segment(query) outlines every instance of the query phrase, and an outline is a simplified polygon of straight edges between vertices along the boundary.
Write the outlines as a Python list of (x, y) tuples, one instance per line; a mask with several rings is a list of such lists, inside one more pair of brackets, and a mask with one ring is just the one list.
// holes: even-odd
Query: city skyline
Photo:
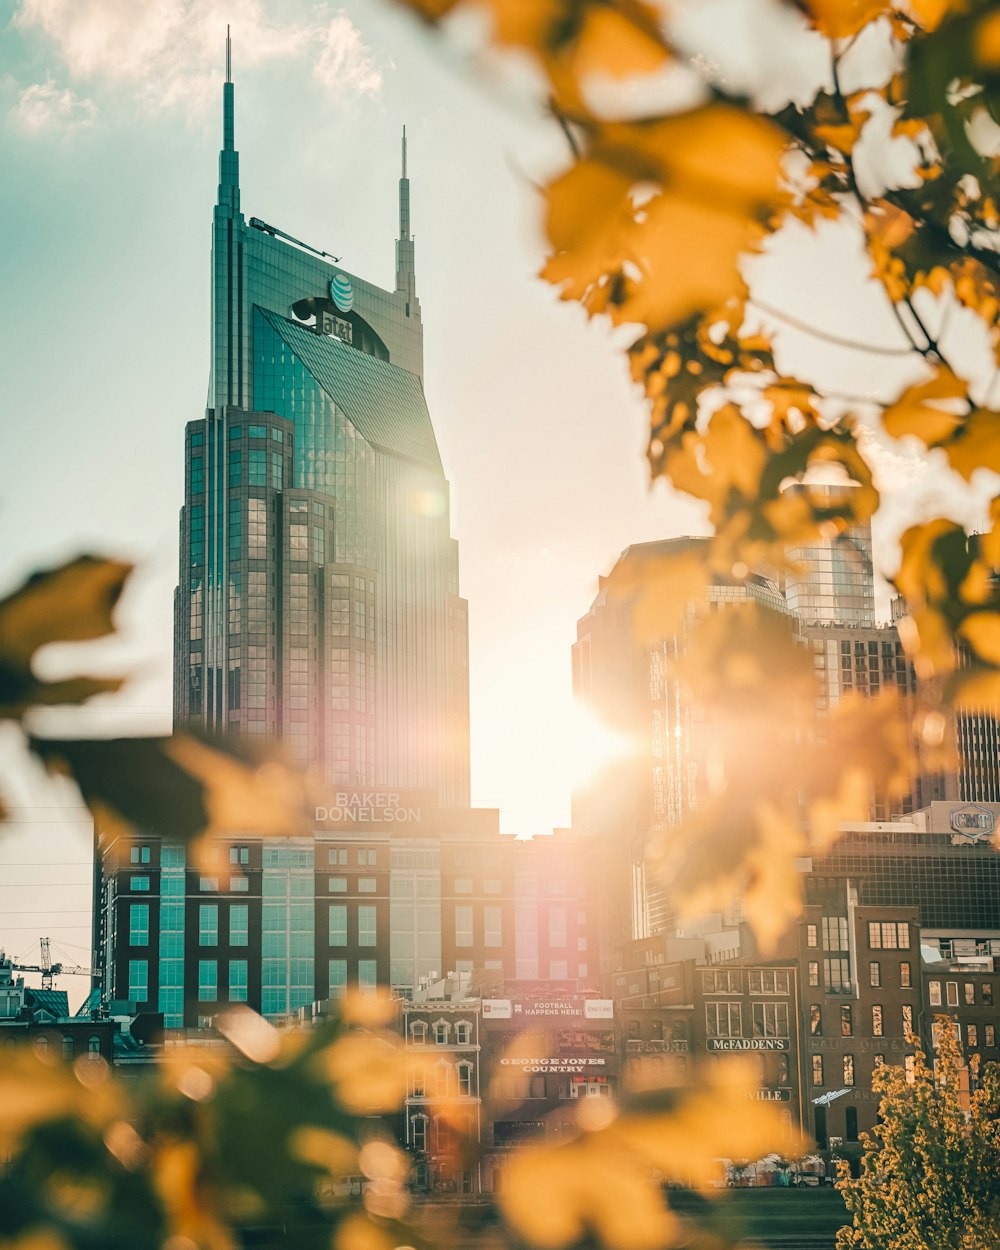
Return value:
[[(422, 299), (428, 326), (428, 391), (454, 496), (456, 533), (463, 550), (462, 594), (470, 601), (473, 802), (500, 808), (505, 830), (541, 834), (569, 820), (570, 760), (551, 743), (565, 741), (572, 716), (569, 652), (575, 622), (592, 599), (598, 575), (631, 543), (705, 529), (697, 507), (645, 490), (644, 413), (604, 325), (588, 325), (533, 277), (543, 257), (530, 183), (564, 159), (560, 137), (542, 128), (533, 112), (512, 110), (502, 79), (475, 93), (450, 61), (388, 7), (350, 5), (341, 13), (247, 3), (234, 15), (217, 3), (193, 3), (180, 41), (149, 10), (124, 19), (96, 0), (68, 15), (46, 0), (16, 5), (2, 40), (10, 73), (3, 85), (3, 151), (18, 195), (9, 206), (5, 330), (12, 363), (6, 390), (12, 410), (39, 414), (11, 429), (12, 455), (27, 468), (4, 491), (4, 583), (84, 547), (136, 556), (141, 568), (123, 610), (126, 654), (139, 671), (125, 697), (85, 714), (95, 732), (162, 731), (169, 727), (170, 596), (176, 569), (176, 507), (183, 477), (177, 435), (204, 397), (204, 337), (209, 315), (204, 206), (214, 181), (217, 125), (209, 86), (219, 80), (226, 16), (232, 17), (252, 159), (246, 170), (248, 203), (316, 246), (349, 253), (351, 268), (389, 278), (400, 126), (407, 122), (420, 227)], [(83, 819), (68, 790), (52, 791), (21, 775), (11, 785), (16, 817), (0, 852), (10, 866), (5, 944), (18, 953), (90, 900), (82, 881), (60, 894), (45, 864), (80, 865), (88, 851)], [(51, 371), (41, 327), (51, 325), (56, 291), (63, 367)], [(884, 365), (861, 361), (858, 388), (885, 386)], [(796, 285), (790, 267), (772, 283), (779, 296)], [(874, 314), (866, 326), (875, 339), (892, 333)], [(86, 921), (63, 929), (66, 939), (86, 940)], [(124, 463), (106, 451), (113, 444), (133, 450)], [(781, 340), (801, 352), (804, 339), (788, 331)], [(286, 142), (293, 126), (304, 133), (303, 147)], [(113, 46), (111, 60), (92, 51)]]

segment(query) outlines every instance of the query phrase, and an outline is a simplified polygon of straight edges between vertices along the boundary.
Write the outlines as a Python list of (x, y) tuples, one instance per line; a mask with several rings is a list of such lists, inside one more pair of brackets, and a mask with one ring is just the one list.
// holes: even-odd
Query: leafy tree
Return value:
[[(987, 1064), (980, 1073), (966, 1066), (949, 1017), (939, 1016), (934, 1026), (937, 1044), (932, 1065), (918, 1048), (910, 1074), (901, 1066), (884, 1065), (874, 1074), (873, 1087), (880, 1094), (879, 1125), (865, 1138), (861, 1174), (854, 1180), (846, 1163), (841, 1162), (838, 1186), (853, 1221), (838, 1232), (837, 1250), (989, 1250), (1000, 1245), (1000, 1075), (995, 1064)], [(970, 1092), (970, 1076), (976, 1087)]]

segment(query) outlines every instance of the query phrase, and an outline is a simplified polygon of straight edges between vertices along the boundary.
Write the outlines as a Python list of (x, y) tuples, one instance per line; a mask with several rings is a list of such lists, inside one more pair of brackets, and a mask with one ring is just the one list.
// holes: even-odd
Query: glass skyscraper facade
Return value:
[(422, 323), (417, 295), (404, 136), (395, 290), (385, 290), (343, 269), (329, 256), (241, 212), (232, 81), (224, 84), (224, 133), (212, 244), (212, 365), (206, 415), (187, 424), (179, 577), (175, 601), (174, 711), (176, 724), (282, 739), (293, 758), (336, 784), (415, 787), (430, 791), (446, 806), (465, 806), (469, 791), (467, 603), (459, 596), (457, 543), (450, 537), (449, 492), (423, 390)]

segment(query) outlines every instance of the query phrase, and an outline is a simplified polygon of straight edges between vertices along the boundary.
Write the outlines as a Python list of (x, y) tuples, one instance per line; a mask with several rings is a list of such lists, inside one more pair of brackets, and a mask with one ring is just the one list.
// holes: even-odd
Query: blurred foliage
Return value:
[[(866, 818), (873, 789), (902, 794), (918, 760), (941, 746), (949, 707), (997, 701), (1000, 678), (1000, 499), (976, 542), (952, 517), (931, 517), (905, 533), (896, 585), (909, 607), (899, 630), (929, 698), (908, 710), (886, 693), (817, 713), (818, 680), (785, 621), (753, 605), (693, 621), (682, 610), (717, 580), (743, 582), (752, 569), (794, 570), (793, 549), (817, 541), (850, 544), (849, 528), (874, 516), (881, 504), (864, 451), (879, 409), (877, 436), (916, 441), (968, 482), (1000, 468), (1000, 418), (990, 400), (1000, 349), (1000, 167), (990, 129), (1000, 117), (1000, 5), (966, 0), (788, 0), (796, 22), (826, 44), (828, 64), (810, 100), (789, 100), (765, 115), (679, 36), (671, 7), (637, 0), (399, 0), (432, 27), (475, 9), (500, 53), (528, 59), (571, 155), (542, 191), (550, 253), (542, 272), (563, 298), (635, 331), (627, 348), (629, 371), (650, 405), (650, 470), (703, 504), (714, 531), (704, 555), (685, 549), (663, 567), (659, 584), (614, 584), (641, 632), (662, 636), (670, 610), (691, 639), (679, 677), (723, 727), (704, 755), (710, 802), (682, 829), (667, 830), (655, 852), (689, 909), (741, 894), (765, 948), (800, 908), (794, 858), (825, 847), (841, 821)], [(406, 1165), (371, 1119), (397, 1106), (415, 1072), (370, 1002), (321, 1028), (280, 1033), (244, 1008), (219, 1021), (231, 1051), (178, 1047), (146, 1078), (122, 1081), (92, 1057), (65, 1068), (28, 1052), (8, 1053), (0, 1078), (0, 1238), (22, 1250), (110, 1247), (222, 1250), (251, 1243), (377, 1250), (418, 1243), (405, 1187)], [(35, 710), (117, 690), (120, 679), (82, 674), (45, 681), (34, 665), (43, 646), (105, 637), (129, 570), (116, 561), (84, 557), (33, 578), (0, 604), (0, 716), (25, 723), (27, 747), (51, 770), (71, 776), (103, 827), (170, 832), (210, 862), (213, 834), (233, 827), (275, 837), (303, 831), (308, 784), (282, 762), (191, 733), (136, 741), (53, 740)], [(691, 1090), (648, 1091), (633, 1101), (585, 1100), (572, 1133), (512, 1155), (501, 1205), (509, 1237), (548, 1250), (583, 1244), (630, 1250), (703, 1242), (664, 1192), (665, 1179), (706, 1187), (719, 1158), (798, 1150), (779, 1111), (747, 1097), (753, 1080), (739, 1065), (709, 1067)], [(995, 1186), (995, 1077), (985, 1073), (968, 1128), (954, 1102), (957, 1080), (939, 1088), (918, 1056), (915, 1082), (882, 1070), (883, 1119), (858, 1182), (842, 1184), (857, 1223), (843, 1247), (992, 1245), (984, 1187)], [(895, 318), (914, 374), (884, 406), (829, 394), (814, 379), (784, 374), (747, 277), (746, 257), (765, 252), (784, 231), (838, 224), (867, 254), (872, 279)], [(675, 110), (608, 112), (591, 88), (605, 80), (679, 85)], [(982, 378), (949, 354), (942, 328), (950, 308), (975, 319), (988, 365)], [(877, 178), (858, 176), (857, 153), (881, 146), (894, 152)], [(363, 1202), (341, 1198), (336, 1179), (358, 1170), (370, 1180)], [(855, 488), (837, 495), (811, 488), (825, 473)], [(888, 1218), (905, 1211), (919, 1235)], [(907, 1187), (918, 1161), (925, 1188)], [(954, 1073), (947, 1041), (938, 1057)]]
[(864, 1152), (859, 1176), (852, 1179), (848, 1163), (840, 1163), (838, 1186), (852, 1220), (837, 1236), (837, 1250), (987, 1250), (1000, 1246), (1000, 1071), (994, 1063), (978, 1067), (978, 1055), (967, 1067), (950, 1016), (937, 1015), (933, 1027), (936, 1043), (931, 1064), (918, 1046), (909, 1075), (903, 1066), (884, 1065), (874, 1074), (873, 1087), (880, 1098), (878, 1126), (863, 1138)]
[[(564, 298), (635, 332), (626, 347), (630, 372), (648, 402), (650, 474), (704, 504), (713, 533), (704, 556), (686, 549), (662, 560), (658, 585), (632, 585), (625, 570), (611, 590), (632, 613), (641, 636), (661, 639), (713, 582), (738, 583), (758, 569), (777, 577), (795, 570), (797, 551), (809, 543), (839, 543), (847, 563), (866, 559), (852, 544), (849, 527), (875, 517), (880, 505), (866, 451), (875, 442), (916, 441), (968, 483), (989, 487), (1000, 467), (1000, 414), (991, 406), (1000, 353), (1000, 4), (973, 0), (746, 0), (746, 23), (780, 12), (798, 53), (818, 66), (813, 88), (763, 108), (734, 89), (709, 31), (692, 34), (689, 6), (606, 0), (398, 0), (445, 35), (457, 11), (480, 14), (497, 55), (528, 54), (548, 113), (567, 138), (570, 158), (541, 191), (549, 254), (541, 273)], [(884, 694), (826, 709), (821, 687), (774, 625), (684, 621), (692, 645), (675, 667), (700, 694), (709, 675), (721, 675), (721, 692), (707, 692), (718, 730), (708, 805), (664, 832), (654, 854), (682, 912), (743, 893), (764, 950), (802, 907), (792, 858), (824, 847), (841, 821), (868, 819), (874, 794), (900, 799), (916, 774), (948, 768), (947, 721), (954, 708), (1000, 704), (1000, 498), (987, 533), (974, 538), (950, 517), (932, 517), (905, 532), (895, 586), (907, 603), (899, 632), (922, 685), (916, 701)], [(772, 253), (786, 236), (835, 224), (843, 246), (867, 253), (872, 296), (883, 301), (898, 328), (898, 346), (869, 345), (849, 324), (827, 333), (774, 309), (774, 316), (840, 348), (895, 356), (901, 392), (888, 402), (830, 393), (816, 378), (785, 374), (771, 339), (768, 305), (756, 300), (750, 258)], [(818, 481), (851, 486), (837, 495), (811, 488)], [(738, 14), (735, 5), (716, 7), (720, 23)], [(630, 92), (607, 92), (608, 81), (625, 79)], [(969, 343), (978, 345), (979, 365), (969, 364)]]

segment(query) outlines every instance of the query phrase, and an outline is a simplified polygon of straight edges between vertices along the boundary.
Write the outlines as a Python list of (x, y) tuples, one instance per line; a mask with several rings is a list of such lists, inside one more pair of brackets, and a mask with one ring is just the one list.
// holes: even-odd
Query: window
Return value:
[(96, 1035), (89, 1035), (87, 1042), (87, 1054), (99, 1054), (101, 1049), (100, 1037)]
[(996, 1032), (995, 1025), (987, 1023), (984, 1027), (984, 1045), (992, 1049), (996, 1044)]
[(347, 850), (342, 848), (330, 850), (328, 854), (328, 861), (330, 864), (347, 865)]
[(840, 1009), (840, 1028), (841, 1036), (848, 1037), (853, 1036), (853, 1029), (852, 1008), (850, 1004), (841, 1004)]
[(900, 985), (904, 988), (910, 988), (912, 983), (911, 979), (912, 975), (911, 964), (908, 960), (900, 963)]
[(958, 982), (946, 982), (946, 999), (948, 1007), (958, 1007)]
[(982, 1006), (992, 1007), (994, 1002), (993, 993), (993, 985), (989, 982), (983, 982), (980, 987), (981, 999)]
[(425, 1044), (427, 1039), (427, 1033), (428, 1027), (426, 1021), (422, 1020), (411, 1021), (409, 1027), (410, 1041), (414, 1044)]
[(819, 1054), (813, 1054), (811, 1058), (812, 1086), (819, 1087), (824, 1084), (823, 1056)]
[(872, 1035), (875, 1037), (883, 1037), (883, 1009), (881, 1005), (876, 1004), (872, 1006)]
[(376, 892), (376, 879), (368, 877), (360, 877), (357, 884), (358, 892), (371, 893)]
[(456, 1023), (455, 1027), (456, 1035), (456, 1043), (460, 1045), (470, 1045), (472, 1025), (468, 1022), (463, 1021)]
[(134, 892), (148, 892), (150, 888), (150, 879), (146, 876), (134, 876), (130, 878), (130, 890)]
[(472, 1092), (472, 1085), (473, 1067), (471, 1063), (465, 1062), (460, 1062), (457, 1066), (458, 1094), (462, 1096), (471, 1096)]
[(702, 971), (702, 989), (705, 994), (719, 993), (728, 994), (742, 994), (742, 976), (740, 971), (735, 969), (707, 969)]
[(375, 905), (358, 905), (358, 945), (369, 947), (376, 945), (377, 929), (377, 913)]
[(267, 438), (267, 427), (262, 425), (250, 425), (248, 428), (248, 436), (251, 438)]
[(484, 946), (489, 947), (500, 947), (502, 943), (502, 909), (498, 906), (485, 906), (484, 911)]
[(742, 1025), (741, 1003), (711, 1002), (705, 1004), (707, 1037), (743, 1037)]
[(149, 942), (149, 903), (131, 904), (129, 910), (129, 944), (135, 946), (147, 946)]
[(976, 999), (975, 992), (975, 984), (972, 982), (965, 982), (963, 988), (964, 1002), (966, 1006), (975, 1006)]
[(913, 1084), (915, 1080), (915, 1057), (912, 1055), (906, 1055), (904, 1058), (904, 1068), (906, 1083)]
[(881, 987), (881, 967), (879, 961), (869, 961), (869, 971), (870, 987)]
[(808, 966), (808, 985), (811, 987), (818, 987), (820, 978), (819, 975), (819, 965), (818, 961), (809, 961)]
[(549, 909), (548, 922), (549, 948), (561, 948), (567, 945), (567, 915), (565, 906), (554, 906)]
[(822, 1012), (820, 1004), (812, 1003), (809, 1008), (809, 1029), (810, 1035), (817, 1036), (821, 1036), (823, 1032), (822, 1025)]
[(442, 1019), (435, 1022), (433, 1026), (434, 1042), (439, 1045), (444, 1045), (448, 1044), (450, 1036), (450, 1024), (445, 1020)]
[(473, 945), (473, 910), (471, 906), (459, 905), (455, 909), (455, 943), (457, 947), (469, 947)]
[(787, 995), (789, 991), (788, 972), (783, 970), (769, 969), (749, 970), (748, 977), (749, 992), (753, 995), (774, 994)]
[(229, 941), (231, 946), (248, 946), (248, 904), (232, 904), (229, 913)]
[(454, 885), (455, 894), (471, 894), (473, 891), (473, 881), (470, 879), (456, 879)]
[(754, 1037), (789, 1037), (789, 1021), (788, 1004), (783, 1002), (756, 1002), (751, 1005), (752, 1015), (753, 1033)]
[(868, 926), (869, 934), (869, 945), (871, 949), (910, 949), (909, 925), (904, 922), (870, 922)]
[(814, 924), (808, 924), (806, 927), (806, 943), (808, 947), (813, 948), (818, 947), (817, 932), (817, 926)]
[(904, 1038), (908, 1038), (913, 1032), (913, 1007), (908, 1004), (903, 1004), (901, 1008), (902, 1031)]
[(229, 960), (229, 1000), (233, 1002), (246, 1002), (248, 993), (248, 960)]
[(345, 996), (347, 982), (347, 961), (343, 959), (331, 959), (329, 963), (329, 998), (334, 999), (339, 999)]
[(218, 997), (218, 964), (216, 960), (199, 960), (199, 976), (198, 1001), (216, 1001)]
[(852, 1087), (855, 1083), (855, 1078), (854, 1055), (847, 1054), (843, 1056), (843, 1085)]
[(347, 906), (340, 904), (331, 904), (329, 908), (329, 946), (347, 946)]
[(246, 877), (237, 877), (235, 878), (230, 878), (229, 887), (232, 892), (249, 892), (249, 882)]
[(824, 984), (827, 991), (833, 993), (842, 993), (851, 991), (850, 959), (842, 957), (824, 958), (823, 964), (824, 972)]
[(970, 1047), (978, 1047), (978, 1028), (976, 1024), (969, 1024), (967, 1027), (967, 1042)]
[(413, 1149), (421, 1152), (426, 1150), (428, 1117), (424, 1115), (417, 1115), (410, 1118), (410, 1144)]
[(199, 889), (203, 892), (218, 892), (218, 877), (201, 877), (199, 881)]
[(487, 894), (500, 894), (502, 891), (502, 880), (493, 878), (488, 878), (483, 881), (483, 891)]
[(554, 959), (549, 961), (549, 978), (556, 980), (565, 980), (568, 976), (568, 961)]
[(150, 850), (149, 846), (132, 846), (130, 849), (130, 862), (134, 864), (139, 863), (146, 864), (150, 863)]
[(218, 942), (218, 917), (219, 909), (217, 904), (201, 904), (199, 908), (199, 946), (216, 946)]
[(232, 846), (230, 849), (230, 863), (245, 866), (249, 864), (249, 848), (245, 846)]
[(330, 893), (346, 893), (347, 889), (347, 881), (346, 877), (330, 877), (328, 881), (328, 888)]
[(928, 989), (929, 1005), (934, 1006), (942, 1006), (942, 990), (940, 981), (930, 981), (928, 984)]
[(847, 917), (822, 917), (823, 949), (830, 951), (849, 951), (848, 926)]
[(373, 994), (377, 987), (377, 961), (373, 959), (358, 959), (358, 984), (362, 994)]
[(130, 960), (128, 976), (128, 1000), (138, 1003), (148, 1001), (148, 960)]

